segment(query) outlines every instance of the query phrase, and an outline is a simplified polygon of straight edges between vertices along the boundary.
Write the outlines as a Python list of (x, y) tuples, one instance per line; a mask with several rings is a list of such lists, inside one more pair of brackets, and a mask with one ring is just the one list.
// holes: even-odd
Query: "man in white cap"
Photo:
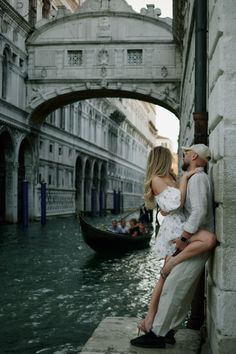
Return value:
[[(209, 252), (205, 252), (181, 263), (176, 265), (165, 280), (152, 330), (141, 336), (131, 340), (131, 344), (139, 347), (150, 348), (164, 348), (166, 343), (175, 344), (174, 334), (174, 330), (178, 328), (184, 320), (189, 309), (193, 298), (198, 281), (207, 260), (209, 256)], [(184, 153), (182, 169), (185, 171), (191, 171), (197, 168), (197, 172), (189, 179), (186, 198), (184, 208), (187, 219), (181, 237), (176, 240), (176, 248), (181, 251), (187, 246), (189, 240), (198, 230), (203, 229), (213, 232), (214, 228), (213, 209), (211, 185), (210, 181), (204, 169), (210, 158), (210, 150), (205, 144), (197, 144), (189, 147), (182, 147)], [(215, 246), (216, 239), (211, 239)]]

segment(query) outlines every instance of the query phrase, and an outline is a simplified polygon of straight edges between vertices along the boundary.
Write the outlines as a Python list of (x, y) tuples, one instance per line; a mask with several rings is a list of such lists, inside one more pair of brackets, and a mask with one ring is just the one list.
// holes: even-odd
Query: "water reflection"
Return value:
[(0, 322), (1, 330), (0, 339), (2, 352), (17, 353), (78, 353), (85, 342), (102, 319), (108, 316), (144, 316), (151, 290), (159, 273), (160, 264), (155, 259), (152, 248), (122, 255), (102, 256), (97, 255), (85, 245), (81, 237), (77, 220), (73, 218), (51, 220), (44, 228), (37, 224), (31, 224), (28, 230), (24, 231), (19, 229), (15, 226), (1, 226), (0, 258), (1, 290), (0, 299)]

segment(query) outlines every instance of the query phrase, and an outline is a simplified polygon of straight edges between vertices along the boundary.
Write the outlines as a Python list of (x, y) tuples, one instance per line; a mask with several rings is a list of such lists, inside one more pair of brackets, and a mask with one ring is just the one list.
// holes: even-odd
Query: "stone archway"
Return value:
[(124, 0), (105, 0), (101, 2), (93, 0), (87, 0), (76, 13), (69, 15), (60, 10), (55, 20), (44, 20), (28, 39), (27, 44), (29, 55), (29, 66), (27, 84), (27, 93), (28, 111), (30, 115), (29, 123), (34, 126), (40, 125), (48, 114), (58, 108), (79, 100), (101, 97), (122, 97), (142, 100), (163, 106), (178, 115), (179, 109), (179, 94), (181, 71), (181, 62), (180, 55), (174, 41), (170, 19), (159, 18), (155, 9), (151, 6), (140, 14), (136, 13)]

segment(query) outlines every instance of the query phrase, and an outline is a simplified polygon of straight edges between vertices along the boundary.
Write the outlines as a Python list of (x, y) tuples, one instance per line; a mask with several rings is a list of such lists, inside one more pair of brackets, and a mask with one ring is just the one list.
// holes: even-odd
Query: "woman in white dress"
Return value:
[(204, 252), (208, 251), (214, 247), (216, 243), (216, 236), (206, 230), (200, 230), (189, 240), (188, 245), (183, 251), (179, 252), (175, 247), (175, 239), (181, 237), (186, 219), (182, 210), (185, 200), (188, 180), (197, 170), (185, 173), (182, 178), (181, 183), (178, 185), (175, 175), (172, 170), (172, 155), (170, 150), (161, 146), (157, 146), (151, 150), (148, 158), (145, 182), (145, 191), (144, 200), (147, 208), (155, 208), (157, 204), (165, 216), (158, 233), (155, 246), (155, 253), (159, 259), (164, 259), (165, 263), (160, 273), (161, 275), (153, 291), (147, 314), (143, 320), (139, 323), (138, 328), (146, 333), (151, 329), (156, 314), (161, 293), (166, 278), (174, 266), (192, 257)]

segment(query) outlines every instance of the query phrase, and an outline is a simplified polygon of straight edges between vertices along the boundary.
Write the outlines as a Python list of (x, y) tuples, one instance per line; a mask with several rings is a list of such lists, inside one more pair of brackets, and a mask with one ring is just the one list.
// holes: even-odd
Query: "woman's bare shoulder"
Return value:
[(168, 185), (162, 177), (158, 176), (154, 176), (152, 179), (152, 181), (151, 185), (154, 195), (158, 195), (159, 194), (165, 189), (169, 186)]

